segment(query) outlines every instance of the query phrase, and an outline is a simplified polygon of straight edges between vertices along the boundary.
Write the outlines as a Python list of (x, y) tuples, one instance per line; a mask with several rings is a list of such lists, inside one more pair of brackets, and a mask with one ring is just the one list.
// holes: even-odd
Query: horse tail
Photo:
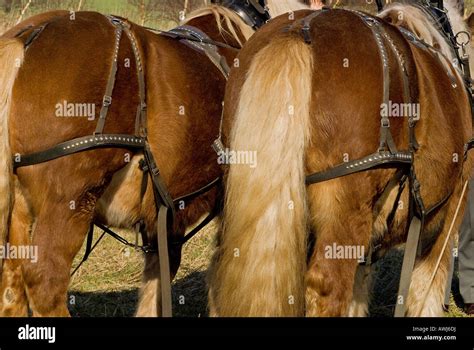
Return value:
[(310, 138), (310, 107), (313, 61), (310, 46), (299, 39), (285, 36), (274, 40), (253, 57), (241, 91), (230, 139), (230, 147), (234, 155), (246, 151), (256, 154), (254, 166), (240, 164), (230, 166), (227, 181), (225, 207), (221, 245), (215, 257), (210, 291), (215, 314), (221, 316), (300, 316), (304, 314), (304, 275), (306, 268), (307, 220), (305, 178), (305, 150)]
[(19, 68), (23, 62), (24, 54), (24, 45), (20, 41), (13, 39), (0, 39), (0, 245), (5, 245), (8, 234), (9, 221), (11, 213), (13, 197), (12, 180), (12, 158), (10, 149), (8, 128), (10, 111), (12, 102), (12, 96), (13, 88)]

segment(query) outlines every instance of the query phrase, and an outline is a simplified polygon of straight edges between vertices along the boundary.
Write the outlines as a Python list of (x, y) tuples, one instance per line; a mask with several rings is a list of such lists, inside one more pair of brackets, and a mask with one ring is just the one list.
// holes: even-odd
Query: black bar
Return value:
[[(72, 343), (75, 347), (94, 344), (98, 339), (107, 341), (107, 345), (118, 344), (123, 345), (128, 342), (150, 342), (152, 337), (157, 341), (166, 336), (177, 337), (176, 341), (180, 342), (186, 336), (289, 336), (311, 336), (321, 338), (325, 345), (332, 344), (331, 349), (342, 342), (350, 344), (352, 349), (359, 345), (381, 349), (396, 346), (418, 349), (422, 347), (451, 349), (472, 349), (474, 345), (474, 320), (470, 318), (429, 318), (423, 319), (407, 318), (403, 319), (351, 318), (309, 318), (305, 319), (275, 318), (246, 318), (236, 319), (201, 318), (143, 319), (109, 318), (33, 319), (12, 319), (0, 319), (0, 346), (2, 350), (26, 348), (39, 344), (46, 348), (54, 347), (64, 349)], [(21, 328), (27, 325), (31, 331), (31, 327), (55, 327), (55, 343), (50, 343), (46, 340), (22, 340), (18, 339)], [(438, 336), (443, 337), (456, 337), (456, 339), (427, 339)], [(323, 347), (323, 343), (312, 343), (315, 349)], [(408, 337), (421, 337), (421, 339), (408, 339)], [(466, 344), (462, 347), (455, 347), (460, 344)]]

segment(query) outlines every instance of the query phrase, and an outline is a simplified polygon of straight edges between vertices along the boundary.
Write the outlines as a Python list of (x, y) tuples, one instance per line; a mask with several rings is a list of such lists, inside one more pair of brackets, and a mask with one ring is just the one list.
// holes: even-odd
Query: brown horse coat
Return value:
[[(381, 252), (406, 241), (407, 226), (408, 194), (406, 188), (401, 197), (402, 204), (391, 224), (386, 221), (395, 201), (398, 186), (394, 187), (384, 204), (377, 201), (396, 170), (390, 169), (368, 171), (317, 184), (304, 188), (305, 175), (328, 169), (345, 161), (357, 159), (375, 152), (379, 145), (380, 116), (383, 85), (381, 59), (371, 30), (355, 13), (332, 9), (312, 20), (310, 32), (311, 46), (304, 43), (300, 20), (311, 12), (296, 12), (295, 19), (284, 16), (277, 18), (252, 37), (239, 55), (240, 67), (232, 72), (226, 93), (225, 130), (227, 145), (234, 150), (252, 150), (258, 154), (258, 166), (254, 169), (241, 164), (231, 165), (227, 176), (224, 226), (212, 271), (210, 288), (211, 310), (215, 316), (295, 316), (308, 315), (331, 316), (360, 315), (367, 313), (367, 286), (361, 282), (366, 276), (354, 257), (331, 259), (324, 254), (329, 246), (360, 247), (367, 253), (369, 244), (382, 243)], [(449, 253), (444, 250), (441, 266), (431, 287), (428, 281), (442, 248), (459, 199), (463, 180), (467, 179), (471, 168), (471, 162), (463, 163), (463, 147), (471, 136), (471, 113), (468, 98), (459, 75), (449, 66), (449, 73), (457, 79), (454, 85), (446, 71), (446, 64), (435, 55), (408, 42), (394, 26), (384, 23), (384, 27), (405, 59), (410, 81), (410, 96), (421, 106), (421, 118), (416, 127), (416, 136), (421, 148), (416, 152), (414, 165), (425, 205), (428, 209), (453, 191), (447, 203), (428, 217), (423, 235), (424, 251), (416, 265), (408, 302), (409, 315), (440, 315)], [(390, 74), (390, 97), (393, 103), (403, 103), (401, 75), (394, 54), (389, 50)], [(391, 118), (391, 128), (398, 150), (408, 149), (407, 118)], [(308, 267), (306, 263), (307, 226), (313, 234), (314, 247)], [(428, 290), (427, 299), (422, 301), (423, 289)]]
[[(45, 163), (18, 169), (15, 178), (16, 194), (10, 237), (23, 237), (30, 230), (33, 244), (39, 248), (39, 263), (33, 264), (29, 261), (11, 268), (8, 272), (22, 275), (34, 315), (67, 315), (66, 294), (72, 260), (81, 246), (89, 225), (96, 213), (96, 204), (116, 172), (125, 167), (128, 177), (118, 177), (102, 203), (98, 218), (108, 224), (129, 227), (141, 219), (145, 221), (150, 238), (154, 239), (156, 212), (150, 184), (142, 204), (139, 200), (139, 189), (142, 175), (130, 149), (97, 149), (68, 156)], [(9, 125), (10, 155), (27, 154), (47, 149), (61, 142), (93, 133), (97, 121), (82, 117), (57, 117), (56, 112), (59, 103), (94, 104), (97, 118), (112, 62), (115, 36), (114, 27), (104, 15), (91, 12), (77, 12), (73, 17), (67, 12), (51, 12), (30, 19), (13, 28), (2, 37), (2, 43), (14, 40), (26, 41), (28, 31), (17, 39), (12, 39), (26, 27), (48, 25), (29, 47), (14, 86)], [(225, 83), (225, 78), (207, 57), (170, 38), (154, 34), (130, 22), (132, 32), (136, 37), (145, 68), (147, 94), (149, 143), (164, 180), (173, 198), (192, 192), (219, 176), (221, 172), (211, 145), (218, 133)], [(103, 133), (133, 134), (136, 109), (138, 102), (138, 86), (134, 55), (128, 37), (123, 35), (118, 56), (119, 67), (112, 102)], [(156, 315), (159, 311), (156, 298), (158, 265), (155, 254), (147, 254), (142, 300), (138, 315)], [(213, 207), (216, 200), (216, 190), (195, 200), (178, 212), (174, 232), (181, 237), (186, 227), (192, 224)], [(199, 28), (213, 39), (239, 48), (237, 40), (230, 32), (226, 22), (218, 23), (213, 11), (193, 19), (188, 24)], [(8, 288), (8, 274), (4, 273), (1, 293), (15, 294), (3, 304), (5, 314), (24, 314), (24, 292), (20, 286)], [(171, 252), (173, 274), (179, 266), (180, 247)], [(239, 28), (246, 27), (235, 14), (232, 18), (241, 42), (245, 38)], [(218, 49), (230, 64), (234, 59), (236, 52), (228, 49)], [(225, 18), (229, 11), (224, 9), (219, 14)], [(109, 205), (116, 207), (108, 212)]]

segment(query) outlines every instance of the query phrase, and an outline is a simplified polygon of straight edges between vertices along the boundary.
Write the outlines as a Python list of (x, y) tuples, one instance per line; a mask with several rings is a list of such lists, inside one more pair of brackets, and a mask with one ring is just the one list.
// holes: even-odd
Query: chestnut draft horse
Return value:
[[(0, 290), (1, 314), (7, 316), (27, 316), (29, 306), (34, 316), (69, 316), (66, 300), (72, 261), (79, 250), (93, 220), (118, 227), (131, 228), (139, 222), (143, 223), (149, 242), (155, 242), (157, 213), (151, 181), (147, 181), (143, 197), (140, 192), (143, 176), (138, 163), (144, 155), (126, 147), (93, 149), (33, 165), (21, 167), (12, 172), (12, 155), (26, 155), (46, 150), (62, 142), (93, 134), (97, 124), (94, 113), (86, 114), (87, 107), (100, 109), (115, 55), (117, 59), (117, 70), (111, 100), (103, 102), (109, 108), (103, 134), (134, 134), (137, 111), (141, 96), (138, 68), (143, 67), (146, 89), (148, 143), (170, 195), (174, 198), (193, 192), (221, 175), (221, 170), (211, 146), (219, 133), (223, 96), (226, 82), (218, 58), (215, 65), (205, 54), (192, 48), (194, 41), (182, 43), (171, 35), (158, 35), (125, 20), (110, 18), (98, 13), (57, 11), (40, 15), (27, 20), (8, 31), (0, 40), (0, 91), (1, 227), (2, 246), (8, 236), (11, 246), (30, 245), (37, 248), (37, 261), (5, 259)], [(237, 50), (254, 31), (233, 11), (223, 6), (213, 5), (192, 14), (183, 31), (202, 31), (213, 41), (225, 44), (216, 48), (229, 64), (233, 63)], [(145, 267), (138, 316), (160, 315), (161, 309), (157, 289), (159, 285), (159, 264), (156, 249), (145, 254)], [(171, 240), (180, 240), (187, 228), (216, 205), (217, 190), (213, 188), (177, 210)], [(170, 245), (171, 275), (175, 274), (180, 263), (181, 245)], [(117, 33), (118, 24), (124, 30), (121, 38)]]
[[(407, 300), (397, 300), (411, 316), (442, 315), (442, 305), (450, 252), (444, 248), (457, 207), (461, 206), (454, 227), (461, 222), (463, 182), (470, 176), (471, 160), (463, 161), (464, 147), (472, 132), (470, 102), (461, 74), (451, 63), (455, 61), (455, 53), (426, 9), (415, 5), (395, 4), (382, 13), (386, 21), (358, 12), (344, 10), (296, 11), (294, 22), (280, 16), (257, 32), (239, 54), (240, 66), (231, 73), (226, 92), (224, 118), (224, 141), (231, 150), (257, 152), (257, 167), (231, 163), (226, 176), (226, 192), (222, 230), (211, 270), (209, 295), (211, 314), (221, 316), (332, 316), (365, 315), (367, 311), (367, 273), (358, 260), (380, 256), (387, 250), (403, 243), (421, 231), (420, 250), (415, 263)], [(402, 107), (409, 104), (420, 112), (402, 114), (382, 112), (387, 105)], [(455, 33), (464, 28), (460, 15), (449, 9), (448, 14)], [(308, 245), (311, 249), (308, 262)]]

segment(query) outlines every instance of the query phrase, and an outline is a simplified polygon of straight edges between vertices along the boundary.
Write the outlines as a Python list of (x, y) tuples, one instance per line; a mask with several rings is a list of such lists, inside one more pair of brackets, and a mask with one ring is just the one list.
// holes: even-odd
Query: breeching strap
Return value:
[[(160, 269), (160, 275), (161, 305), (162, 317), (172, 317), (172, 305), (171, 282), (167, 234), (168, 236), (168, 222), (169, 208), (163, 205), (161, 205), (158, 211), (157, 229), (158, 245), (158, 253)], [(159, 314), (159, 307), (156, 313)]]
[(408, 294), (418, 249), (422, 225), (421, 220), (416, 216), (414, 216), (410, 223), (407, 240), (406, 242), (401, 274), (398, 293), (396, 306), (394, 316), (397, 317), (405, 317), (407, 308), (406, 305), (406, 301)]

